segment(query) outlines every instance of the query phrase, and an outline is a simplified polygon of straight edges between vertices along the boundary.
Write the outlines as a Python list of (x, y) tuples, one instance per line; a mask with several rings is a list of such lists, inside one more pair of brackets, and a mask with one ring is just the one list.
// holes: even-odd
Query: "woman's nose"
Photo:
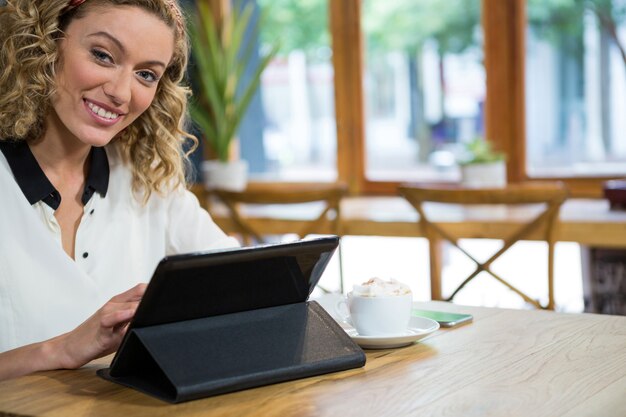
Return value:
[(112, 100), (115, 105), (120, 105), (128, 103), (131, 98), (131, 92), (132, 74), (128, 74), (124, 71), (120, 71), (111, 79), (103, 85), (103, 91), (108, 98)]

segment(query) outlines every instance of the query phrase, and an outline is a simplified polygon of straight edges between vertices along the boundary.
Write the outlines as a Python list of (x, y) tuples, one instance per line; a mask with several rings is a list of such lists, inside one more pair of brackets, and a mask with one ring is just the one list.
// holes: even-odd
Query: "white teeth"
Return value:
[(103, 118), (110, 119), (110, 120), (115, 119), (119, 117), (119, 114), (110, 112), (105, 110), (94, 104), (90, 102), (87, 102), (88, 106), (94, 113)]

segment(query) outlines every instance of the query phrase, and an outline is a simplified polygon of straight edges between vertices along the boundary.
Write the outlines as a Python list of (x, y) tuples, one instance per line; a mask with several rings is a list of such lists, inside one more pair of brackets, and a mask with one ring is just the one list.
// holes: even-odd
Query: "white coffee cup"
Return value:
[(412, 294), (406, 286), (395, 281), (386, 282), (376, 278), (375, 284), (371, 285), (372, 279), (362, 285), (357, 285), (354, 290), (347, 295), (347, 300), (338, 304), (338, 312), (342, 315), (340, 305), (346, 303), (349, 311), (349, 317), (345, 316), (344, 320), (350, 322), (361, 336), (389, 336), (406, 334), (411, 316), (412, 300)]

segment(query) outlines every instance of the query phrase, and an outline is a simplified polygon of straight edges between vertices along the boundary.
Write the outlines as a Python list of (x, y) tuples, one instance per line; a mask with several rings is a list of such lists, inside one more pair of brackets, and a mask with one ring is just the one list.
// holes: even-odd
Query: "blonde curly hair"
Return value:
[(63, 37), (63, 31), (72, 20), (82, 18), (91, 7), (98, 5), (130, 5), (140, 7), (157, 16), (175, 31), (175, 44), (173, 57), (158, 85), (154, 99), (149, 108), (136, 120), (112, 140), (118, 144), (124, 157), (130, 164), (133, 175), (133, 190), (142, 194), (145, 203), (152, 192), (163, 193), (185, 183), (185, 167), (189, 160), (183, 150), (185, 143), (191, 142), (191, 151), (197, 146), (197, 139), (185, 130), (187, 105), (190, 89), (182, 84), (188, 60), (189, 46), (182, 15), (174, 0), (88, 0), (76, 8), (69, 8), (69, 0), (8, 0), (6, 6), (0, 8), (0, 119), (0, 140), (33, 140), (43, 136), (45, 117), (51, 109), (50, 99), (55, 92), (55, 68), (59, 59), (58, 40)]

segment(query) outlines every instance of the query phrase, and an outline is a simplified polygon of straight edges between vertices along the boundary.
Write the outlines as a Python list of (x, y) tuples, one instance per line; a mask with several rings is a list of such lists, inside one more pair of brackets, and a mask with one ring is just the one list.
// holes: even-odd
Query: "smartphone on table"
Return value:
[(416, 309), (412, 309), (412, 316), (425, 317), (437, 321), (441, 327), (453, 327), (459, 325), (463, 323), (471, 322), (473, 318), (472, 314), (453, 313), (437, 311), (426, 310)]

